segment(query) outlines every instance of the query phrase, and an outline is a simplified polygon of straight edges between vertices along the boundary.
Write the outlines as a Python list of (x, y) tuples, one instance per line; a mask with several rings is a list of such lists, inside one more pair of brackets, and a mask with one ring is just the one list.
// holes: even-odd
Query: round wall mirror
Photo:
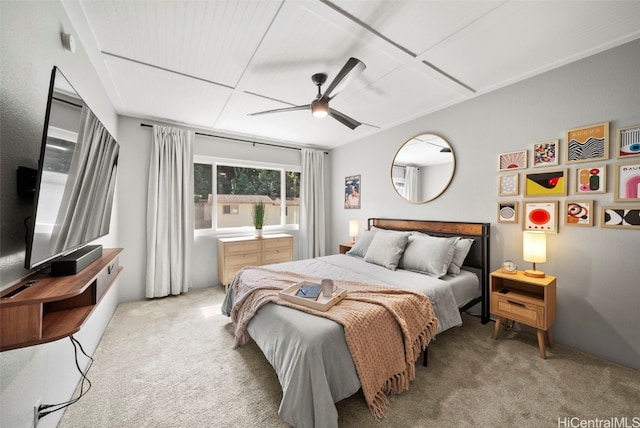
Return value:
[(434, 134), (424, 133), (415, 136), (403, 144), (397, 152), (392, 162), (391, 175), (392, 183), (397, 193), (409, 202), (416, 203), (422, 203), (430, 201), (441, 195), (449, 185), (453, 177), (455, 169), (455, 156), (449, 143), (443, 138)]

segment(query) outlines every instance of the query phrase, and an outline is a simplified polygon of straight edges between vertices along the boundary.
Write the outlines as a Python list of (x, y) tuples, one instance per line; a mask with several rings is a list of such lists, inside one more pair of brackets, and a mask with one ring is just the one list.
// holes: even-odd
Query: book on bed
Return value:
[(296, 291), (295, 296), (305, 298), (316, 300), (320, 294), (322, 290), (322, 285), (318, 284), (305, 283), (300, 285), (299, 289)]

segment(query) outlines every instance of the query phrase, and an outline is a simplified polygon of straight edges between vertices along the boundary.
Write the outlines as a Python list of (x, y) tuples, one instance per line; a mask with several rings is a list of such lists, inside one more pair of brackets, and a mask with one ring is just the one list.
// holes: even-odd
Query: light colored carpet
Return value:
[[(88, 376), (93, 386), (86, 396), (66, 410), (58, 427), (286, 427), (277, 414), (282, 392), (275, 373), (254, 343), (232, 350), (232, 328), (228, 318), (220, 314), (220, 304), (224, 296), (221, 287), (194, 291), (185, 295), (123, 304), (118, 307), (94, 355), (95, 361)], [(464, 326), (442, 333), (429, 347), (429, 367), (418, 366), (416, 379), (408, 391), (391, 397), (386, 417), (377, 423), (369, 411), (361, 393), (337, 403), (340, 427), (465, 427), (556, 427), (583, 420), (627, 418), (627, 423), (640, 422), (640, 372), (602, 360), (557, 344), (547, 350), (548, 360), (540, 359), (535, 334), (509, 330), (496, 341), (491, 338), (493, 323), (482, 326), (477, 318), (464, 315)], [(568, 422), (559, 425), (559, 418)]]

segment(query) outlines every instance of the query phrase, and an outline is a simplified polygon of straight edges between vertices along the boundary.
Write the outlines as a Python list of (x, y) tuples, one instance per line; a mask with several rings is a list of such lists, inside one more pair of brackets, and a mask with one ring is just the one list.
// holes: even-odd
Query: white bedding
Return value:
[[(249, 333), (276, 371), (283, 390), (283, 397), (279, 411), (280, 418), (296, 427), (338, 427), (338, 418), (335, 403), (357, 392), (361, 386), (344, 337), (343, 327), (333, 321), (269, 302), (259, 310), (247, 327)], [(318, 258), (265, 266), (271, 269), (308, 275), (313, 277), (339, 279), (411, 289), (422, 292), (429, 297), (439, 322), (439, 332), (463, 323), (458, 308), (473, 298), (480, 295), (479, 281), (475, 274), (464, 270), (460, 275), (438, 279), (423, 274), (402, 270), (393, 271), (364, 261), (359, 257), (343, 255), (334, 255)], [(234, 289), (230, 288), (222, 307), (223, 314), (229, 315), (233, 304)]]

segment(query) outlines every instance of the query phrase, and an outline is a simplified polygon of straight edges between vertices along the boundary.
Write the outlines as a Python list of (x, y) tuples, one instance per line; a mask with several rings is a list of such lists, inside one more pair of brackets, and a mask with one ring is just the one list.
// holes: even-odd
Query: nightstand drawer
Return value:
[(496, 315), (532, 326), (541, 329), (545, 329), (544, 316), (544, 308), (545, 307), (528, 303), (523, 303), (516, 300), (518, 299), (511, 299), (505, 296), (498, 295), (494, 294), (494, 309), (493, 311)]

